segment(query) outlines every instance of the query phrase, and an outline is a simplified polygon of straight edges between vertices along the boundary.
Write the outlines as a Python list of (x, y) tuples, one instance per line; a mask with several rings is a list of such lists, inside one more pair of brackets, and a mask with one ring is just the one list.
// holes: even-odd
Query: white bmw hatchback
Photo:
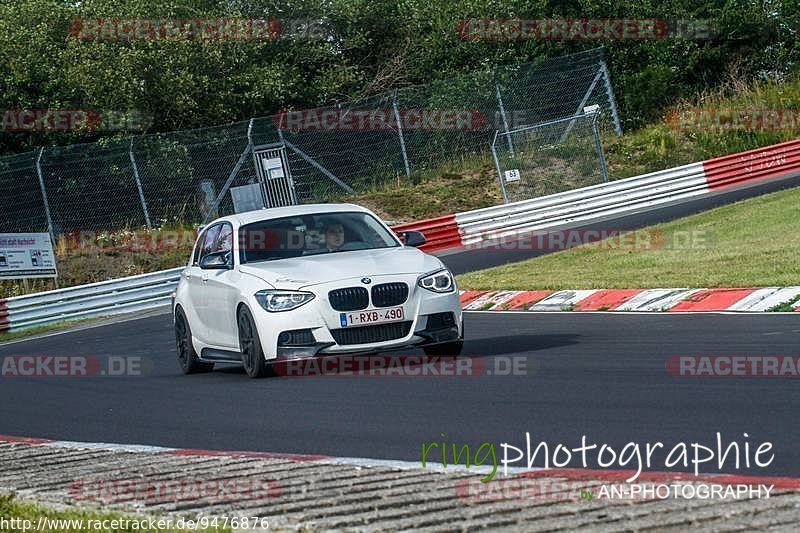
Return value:
[(455, 279), (439, 259), (415, 248), (426, 241), (420, 232), (404, 232), (402, 239), (369, 210), (350, 204), (321, 204), (265, 209), (217, 219), (202, 230), (175, 293), (173, 308), (178, 357), (183, 372), (188, 374), (212, 370), (215, 363), (241, 362), (249, 377), (264, 377), (275, 362), (348, 353), (371, 353), (416, 346), (422, 347), (427, 355), (459, 355), (463, 345), (462, 313)]

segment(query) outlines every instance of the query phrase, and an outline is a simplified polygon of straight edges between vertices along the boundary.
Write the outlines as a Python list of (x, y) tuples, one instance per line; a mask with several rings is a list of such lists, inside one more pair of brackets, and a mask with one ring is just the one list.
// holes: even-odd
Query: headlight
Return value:
[(255, 293), (255, 298), (264, 309), (270, 312), (278, 312), (291, 310), (301, 306), (310, 301), (314, 298), (314, 294), (307, 292), (276, 290), (263, 290)]
[(439, 293), (445, 293), (455, 291), (455, 284), (453, 276), (447, 269), (442, 269), (423, 276), (419, 278), (418, 283), (419, 286), (428, 290)]

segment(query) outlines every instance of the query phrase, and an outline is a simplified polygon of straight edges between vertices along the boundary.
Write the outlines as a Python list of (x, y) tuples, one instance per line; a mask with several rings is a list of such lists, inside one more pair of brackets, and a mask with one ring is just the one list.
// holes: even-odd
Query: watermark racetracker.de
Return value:
[(682, 19), (670, 20), (655, 18), (554, 18), (532, 19), (508, 17), (510, 18), (470, 18), (460, 20), (456, 25), (456, 32), (463, 40), (553, 40), (557, 41), (576, 40), (656, 40), (668, 38), (677, 38), (691, 40), (703, 40), (712, 38), (719, 33), (714, 21), (706, 19)]
[(153, 124), (153, 118), (137, 110), (119, 110), (26, 108), (24, 109), (0, 109), (0, 130), (9, 133), (52, 132), (120, 131), (143, 131)]
[(150, 361), (138, 356), (110, 356), (104, 357), (80, 355), (11, 355), (2, 357), (0, 361), (0, 378), (41, 378), (132, 377), (140, 377), (146, 374), (150, 367)]
[(659, 230), (649, 228), (632, 230), (608, 228), (595, 228), (589, 229), (577, 228), (561, 230), (540, 230), (524, 232), (505, 231), (492, 231), (481, 234), (481, 239), (467, 242), (464, 249), (526, 250), (552, 252), (582, 246), (593, 249), (628, 252), (645, 252), (663, 249), (672, 250), (700, 250), (710, 248), (714, 237), (705, 230), (679, 230), (666, 234)]
[(666, 369), (669, 374), (675, 377), (697, 377), (720, 378), (753, 377), (780, 378), (800, 378), (800, 356), (782, 355), (675, 355), (666, 360)]
[(796, 109), (756, 107), (743, 107), (741, 108), (695, 108), (675, 110), (670, 112), (667, 116), (667, 124), (674, 129), (688, 131), (729, 132), (735, 131), (750, 132), (800, 132), (800, 110)]
[(278, 498), (281, 493), (281, 486), (277, 480), (258, 477), (228, 477), (223, 479), (195, 477), (176, 477), (168, 479), (130, 478), (88, 478), (75, 480), (70, 484), (69, 493), (72, 498), (77, 501), (105, 504), (130, 502), (145, 505), (150, 505), (167, 502), (203, 501), (209, 504), (253, 500), (270, 500)]
[(456, 356), (392, 355), (345, 355), (308, 357), (272, 363), (272, 369), (276, 375), (290, 377), (356, 377), (441, 378), (491, 376), (528, 376), (528, 359), (522, 356), (494, 356), (490, 357)]
[(317, 19), (280, 19), (272, 17), (252, 18), (107, 18), (83, 18), (75, 19), (70, 22), (69, 33), (72, 38), (82, 41), (136, 41), (140, 40), (161, 41), (215, 41), (219, 42), (238, 41), (272, 41), (280, 39), (324, 39), (330, 35), (325, 21)]

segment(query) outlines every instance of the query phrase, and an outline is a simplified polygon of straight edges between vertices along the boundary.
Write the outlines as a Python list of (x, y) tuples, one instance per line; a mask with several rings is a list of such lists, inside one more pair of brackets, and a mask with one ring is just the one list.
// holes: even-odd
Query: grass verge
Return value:
[[(211, 532), (229, 532), (231, 529), (187, 529), (150, 527), (146, 522), (150, 517), (115, 513), (73, 509), (57, 510), (33, 503), (21, 502), (11, 495), (0, 495), (0, 532), (38, 531), (36, 533), (59, 533), (64, 532), (75, 533), (122, 532), (149, 533), (185, 533), (202, 531)], [(142, 528), (135, 527), (133, 523), (146, 525)]]
[(641, 230), (653, 244), (649, 250), (644, 246), (615, 246), (609, 241), (581, 246), (537, 258), (458, 276), (459, 287), (466, 289), (553, 289), (639, 288), (680, 287), (696, 288), (786, 286), (800, 284), (800, 263), (797, 259), (800, 237), (797, 221), (800, 217), (800, 189), (791, 189), (753, 198)]
[(0, 343), (7, 341), (39, 334), (54, 331), (61, 330), (73, 327), (77, 325), (88, 323), (102, 319), (100, 318), (91, 318), (89, 319), (84, 319), (58, 322), (17, 331), (0, 332)]

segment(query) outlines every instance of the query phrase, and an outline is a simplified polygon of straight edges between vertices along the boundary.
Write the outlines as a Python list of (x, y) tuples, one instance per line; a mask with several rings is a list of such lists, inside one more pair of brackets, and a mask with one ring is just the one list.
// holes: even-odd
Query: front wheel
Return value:
[(201, 362), (198, 357), (193, 346), (191, 330), (188, 322), (182, 309), (178, 307), (175, 312), (175, 331), (177, 351), (179, 363), (184, 374), (189, 374), (209, 372), (213, 370), (215, 364), (209, 363)]
[(251, 314), (247, 308), (242, 307), (237, 315), (238, 332), (242, 361), (245, 371), (250, 378), (262, 378), (268, 376), (271, 368), (265, 359), (256, 327)]

